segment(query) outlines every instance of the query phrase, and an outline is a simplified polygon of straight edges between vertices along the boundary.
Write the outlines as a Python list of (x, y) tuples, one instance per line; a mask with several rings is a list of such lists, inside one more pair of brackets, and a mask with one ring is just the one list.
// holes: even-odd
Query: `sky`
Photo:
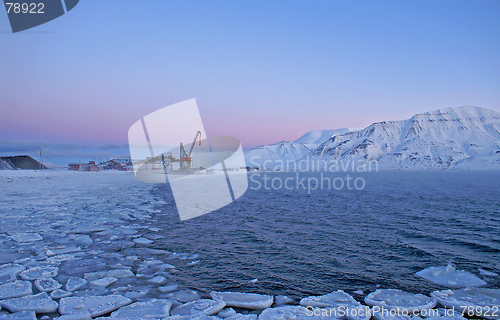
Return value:
[(464, 1), (325, 1), (321, 0), (287, 1), (180, 1), (155, 0), (140, 1), (81, 1), (74, 9), (61, 17), (35, 28), (12, 34), (5, 10), (0, 10), (0, 153), (21, 153), (41, 148), (54, 158), (70, 154), (72, 158), (107, 157), (126, 154), (128, 128), (143, 116), (172, 104), (195, 97), (208, 135), (226, 135), (238, 138), (245, 149), (284, 140), (294, 141), (308, 131), (353, 127), (365, 127), (377, 121), (406, 119), (417, 113), (444, 108), (472, 105), (500, 111), (500, 1), (486, 0)]

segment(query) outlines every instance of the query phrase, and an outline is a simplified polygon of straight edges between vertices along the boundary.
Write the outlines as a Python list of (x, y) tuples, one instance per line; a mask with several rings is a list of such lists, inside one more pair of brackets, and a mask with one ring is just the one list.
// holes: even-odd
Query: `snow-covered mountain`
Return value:
[(301, 159), (315, 149), (304, 144), (287, 141), (282, 141), (275, 144), (260, 146), (249, 150), (244, 153), (247, 166), (258, 167), (273, 168), (283, 161)]
[(305, 134), (298, 139), (293, 142), (299, 143), (311, 146), (311, 148), (315, 148), (322, 143), (336, 135), (342, 135), (347, 133), (357, 131), (362, 129), (360, 128), (341, 128), (343, 129), (327, 130), (321, 130), (311, 131)]
[(310, 131), (298, 139), (292, 142), (288, 141), (282, 141), (271, 145), (267, 145), (256, 147), (245, 152), (246, 161), (248, 166), (261, 167), (266, 161), (266, 167), (271, 168), (279, 164), (280, 161), (295, 160), (300, 159), (307, 155), (316, 148), (329, 139), (335, 136), (358, 130), (360, 128), (341, 128), (343, 129)]
[[(377, 122), (363, 129), (334, 134), (334, 130), (308, 133), (294, 142), (282, 142), (278, 144), (250, 149), (246, 155), (248, 164), (252, 157), (259, 156), (260, 164), (268, 159), (274, 161), (266, 163), (266, 168), (271, 168), (279, 159), (283, 160), (328, 161), (354, 161), (358, 162), (377, 161), (380, 169), (396, 168), (421, 169), (477, 169), (500, 168), (500, 113), (492, 110), (470, 106), (450, 108), (418, 114), (407, 120)], [(290, 148), (299, 152), (287, 153)], [(331, 133), (333, 133), (322, 142), (320, 140)]]

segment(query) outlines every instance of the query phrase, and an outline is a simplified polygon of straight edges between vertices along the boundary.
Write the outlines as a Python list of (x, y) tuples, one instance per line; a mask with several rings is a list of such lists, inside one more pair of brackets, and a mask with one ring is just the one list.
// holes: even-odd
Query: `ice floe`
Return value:
[(269, 295), (265, 295), (252, 293), (228, 292), (222, 292), (212, 291), (209, 295), (213, 298), (211, 299), (222, 300), (225, 302), (227, 306), (244, 308), (251, 309), (263, 309), (268, 308), (272, 305), (274, 300), (273, 296)]
[(151, 259), (146, 260), (141, 263), (141, 266), (151, 266), (155, 265), (164, 264), (164, 262), (162, 260), (154, 259), (151, 258)]
[(0, 314), (0, 319), (3, 320), (9, 320), (7, 319), (14, 320), (37, 320), (36, 315), (36, 313), (32, 311), (22, 311), (20, 312), (13, 313), (11, 314)]
[(46, 255), (50, 257), (51, 256), (52, 256), (71, 253), (76, 252), (80, 252), (81, 250), (81, 248), (79, 247), (70, 246), (66, 247), (61, 247), (49, 249), (46, 251)]
[(456, 270), (453, 265), (449, 264), (448, 266), (430, 267), (420, 271), (416, 273), (416, 275), (437, 284), (452, 288), (477, 287), (483, 286), (487, 284), (487, 283), (474, 275), (466, 271), (460, 270)]
[(143, 237), (139, 237), (141, 238), (137, 238), (133, 239), (134, 242), (138, 244), (152, 244), (154, 241), (148, 239)]
[(21, 281), (17, 280), (17, 281), (6, 283), (2, 285), (0, 285), (0, 299), (6, 299), (19, 297), (32, 294), (32, 286), (31, 282), (27, 281)]
[(198, 300), (192, 301), (177, 307), (171, 311), (171, 315), (191, 316), (202, 315), (212, 315), (216, 314), (222, 310), (226, 306), (225, 302), (221, 300), (200, 299)]
[(111, 292), (107, 289), (103, 287), (93, 287), (95, 288), (91, 288), (83, 290), (73, 291), (73, 297), (85, 297), (96, 296), (109, 295), (110, 293)]
[(87, 280), (77, 277), (70, 277), (67, 281), (65, 287), (66, 290), (69, 291), (74, 291), (79, 289), (83, 287), (88, 283)]
[(158, 288), (159, 291), (165, 293), (174, 291), (178, 289), (178, 285), (176, 284), (169, 284)]
[(63, 254), (52, 256), (46, 260), (51, 264), (59, 264), (62, 262), (70, 260), (81, 259), (81, 257), (86, 255), (86, 253), (82, 252), (74, 254)]
[(136, 302), (124, 307), (122, 307), (116, 311), (112, 312), (110, 317), (102, 318), (100, 319), (133, 320), (154, 319), (168, 317), (171, 305), (172, 305), (171, 301), (166, 300), (162, 299), (152, 299), (152, 300), (141, 302)]
[(128, 298), (135, 299), (140, 298), (145, 296), (149, 293), (150, 289), (148, 288), (143, 288), (142, 290), (136, 291), (127, 291), (124, 295)]
[(107, 277), (96, 280), (90, 281), (90, 284), (94, 286), (105, 287), (106, 287), (115, 282), (118, 281), (118, 278), (112, 277)]
[(482, 275), (484, 275), (494, 277), (498, 276), (498, 274), (494, 272), (488, 271), (481, 268), (478, 268), (479, 273)]
[(93, 240), (92, 239), (89, 235), (83, 234), (75, 234), (77, 235), (72, 235), (68, 237), (73, 241), (82, 245), (91, 245), (93, 244)]
[(93, 272), (85, 273), (84, 276), (88, 281), (97, 280), (101, 278), (110, 277), (118, 278), (118, 279), (130, 277), (134, 276), (134, 273), (128, 269), (113, 269), (111, 270), (105, 271)]
[(48, 313), (56, 311), (58, 307), (58, 303), (51, 298), (46, 292), (44, 292), (34, 295), (29, 295), (17, 298), (13, 298), (4, 300), (0, 300), (0, 305), (11, 312), (29, 311), (33, 311), (37, 313)]
[(188, 289), (183, 289), (185, 290), (181, 290), (168, 294), (167, 297), (168, 298), (181, 302), (187, 302), (196, 300), (201, 299), (201, 297), (198, 292)]
[(236, 314), (236, 311), (232, 308), (224, 308), (224, 309), (220, 311), (217, 315), (219, 317), (223, 318), (227, 318), (232, 316)]
[(414, 294), (395, 289), (379, 289), (374, 292), (370, 293), (364, 300), (367, 305), (372, 306), (379, 306), (390, 310), (393, 309), (404, 310), (409, 313), (420, 310), (433, 308), (437, 303), (437, 299), (434, 297), (430, 297), (420, 294)]
[(118, 295), (109, 295), (105, 296), (96, 296), (72, 297), (62, 298), (59, 302), (59, 313), (63, 315), (79, 313), (89, 313), (93, 317), (101, 316), (131, 303), (131, 299)]
[(37, 279), (36, 279), (34, 284), (37, 289), (42, 292), (50, 292), (57, 289), (61, 288), (62, 286), (59, 282), (53, 279), (53, 278), (42, 277)]
[(453, 308), (470, 316), (479, 316), (488, 319), (495, 319), (500, 318), (500, 289), (474, 288), (467, 288), (463, 289), (436, 291), (430, 294), (436, 298), (440, 304), (448, 308)]
[(28, 269), (23, 271), (19, 274), (22, 279), (25, 280), (35, 280), (39, 278), (45, 277), (50, 278), (57, 276), (59, 270), (57, 267), (43, 266), (39, 266), (37, 267), (32, 267)]
[(168, 281), (168, 279), (166, 277), (159, 275), (148, 280), (148, 282), (155, 284), (162, 284)]
[(291, 304), (295, 301), (293, 299), (287, 296), (283, 295), (277, 295), (275, 298), (275, 303), (277, 306), (289, 304)]
[(320, 296), (313, 296), (304, 298), (300, 300), (300, 305), (304, 306), (319, 307), (341, 307), (339, 306), (348, 307), (356, 307), (361, 304), (357, 301), (350, 295), (341, 290), (339, 290), (328, 294)]
[(72, 294), (73, 296), (73, 292), (69, 291), (67, 291), (60, 289), (56, 289), (50, 293), (51, 298), (56, 299), (58, 299), (71, 296)]
[(9, 234), (11, 239), (18, 242), (29, 242), (42, 240), (43, 238), (40, 234), (31, 232), (24, 232), (20, 233), (13, 233)]
[(9, 264), (5, 264), (0, 266), (0, 283), (3, 283), (16, 280), (16, 276), (22, 271), (26, 268), (22, 265), (10, 263)]

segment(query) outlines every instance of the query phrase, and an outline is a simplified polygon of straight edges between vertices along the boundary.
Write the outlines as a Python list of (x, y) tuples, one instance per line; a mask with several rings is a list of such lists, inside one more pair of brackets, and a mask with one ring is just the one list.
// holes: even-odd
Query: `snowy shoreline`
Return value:
[[(153, 247), (156, 241), (165, 237), (156, 225), (154, 216), (159, 213), (158, 207), (166, 202), (150, 194), (153, 186), (137, 182), (131, 173), (113, 171), (90, 173), (45, 170), (47, 171), (0, 171), (0, 180), (5, 187), (0, 197), (2, 220), (0, 239), (0, 306), (0, 319), (34, 319), (34, 311), (39, 319), (87, 319), (111, 315), (111, 319), (193, 319), (197, 318), (256, 319), (337, 319), (369, 319), (365, 317), (336, 316), (310, 313), (305, 307), (326, 309), (345, 306), (354, 309), (369, 305), (381, 307), (377, 301), (394, 301), (402, 292), (390, 298), (391, 291), (375, 291), (367, 296), (362, 292), (353, 293), (357, 300), (347, 293), (336, 291), (320, 297), (303, 297), (300, 303), (282, 295), (272, 296), (259, 294), (212, 292), (208, 295), (191, 289), (180, 281), (184, 269), (201, 262), (198, 253), (179, 253)], [(415, 299), (417, 309), (434, 308), (440, 298), (441, 305), (446, 302), (451, 292), (443, 291), (434, 296), (410, 295), (405, 301)], [(431, 271), (430, 275), (440, 276), (444, 270)], [(386, 297), (372, 298), (376, 292)], [(296, 306), (276, 308), (290, 303)], [(364, 304), (359, 302), (364, 295)], [(24, 312), (15, 315), (10, 312)], [(399, 319), (409, 319), (402, 315)], [(484, 285), (478, 282), (471, 285)]]

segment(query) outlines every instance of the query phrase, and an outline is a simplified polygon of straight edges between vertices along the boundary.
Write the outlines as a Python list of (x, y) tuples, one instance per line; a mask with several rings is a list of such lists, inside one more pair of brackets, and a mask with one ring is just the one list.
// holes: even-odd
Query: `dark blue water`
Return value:
[[(361, 290), (369, 292), (378, 288), (397, 288), (412, 292), (429, 293), (442, 287), (416, 277), (414, 273), (426, 267), (445, 265), (451, 260), (459, 269), (478, 274), (478, 267), (500, 274), (500, 172), (421, 172), (396, 171), (364, 174), (351, 173), (351, 177), (362, 177), (366, 183), (364, 190), (337, 190), (324, 188), (309, 193), (302, 189), (255, 190), (258, 184), (251, 181), (249, 190), (235, 202), (212, 213), (184, 222), (179, 221), (168, 185), (157, 186), (155, 193), (164, 197), (169, 203), (157, 217), (167, 236), (160, 245), (165, 249), (201, 253), (200, 263), (184, 270), (181, 277), (185, 285), (204, 292), (212, 290), (226, 290), (288, 295), (295, 298), (326, 293), (339, 289), (348, 291)], [(480, 276), (492, 287), (500, 287), (500, 277)], [(271, 178), (295, 177), (295, 173), (266, 173)], [(320, 177), (314, 173), (301, 173), (302, 177)], [(253, 176), (253, 181), (261, 181), (262, 177)], [(254, 278), (260, 279), (257, 283), (247, 283)], [(345, 173), (331, 176), (346, 177)]]

